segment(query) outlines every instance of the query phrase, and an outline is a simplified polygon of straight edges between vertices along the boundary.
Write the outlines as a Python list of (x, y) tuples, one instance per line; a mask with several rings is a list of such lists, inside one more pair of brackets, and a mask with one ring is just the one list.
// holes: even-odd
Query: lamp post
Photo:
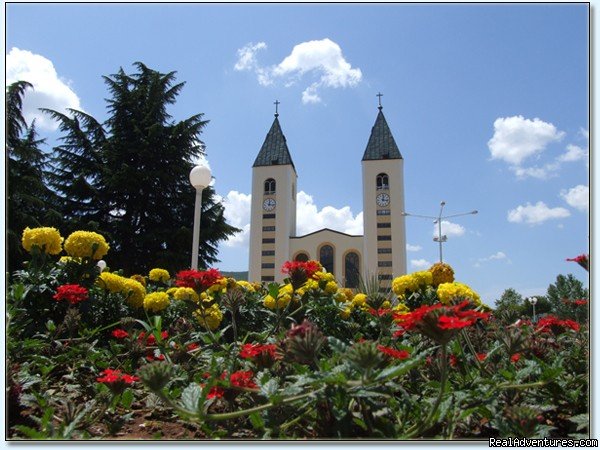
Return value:
[(199, 248), (200, 223), (201, 209), (201, 198), (203, 189), (207, 187), (211, 180), (211, 170), (205, 165), (196, 165), (191, 171), (189, 177), (190, 182), (196, 191), (194, 214), (194, 220), (192, 252), (191, 268), (197, 270), (198, 266)]
[(537, 297), (529, 297), (528, 301), (530, 302), (533, 308), (533, 321), (535, 324), (536, 320), (535, 306), (538, 300)]
[(443, 200), (440, 204), (441, 208), (438, 216), (429, 216), (417, 215), (404, 212), (400, 213), (404, 216), (409, 216), (430, 219), (435, 219), (433, 223), (438, 225), (438, 235), (433, 238), (433, 242), (439, 242), (439, 254), (440, 262), (443, 262), (443, 257), (442, 244), (447, 241), (447, 236), (442, 234), (442, 220), (444, 219), (467, 215), (476, 214), (479, 212), (476, 210), (464, 213), (455, 214), (447, 216), (442, 216), (443, 210), (446, 203)]

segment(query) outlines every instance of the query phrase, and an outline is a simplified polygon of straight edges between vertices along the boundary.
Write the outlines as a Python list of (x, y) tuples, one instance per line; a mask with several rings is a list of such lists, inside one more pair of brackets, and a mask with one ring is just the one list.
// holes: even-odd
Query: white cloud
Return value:
[(52, 61), (40, 55), (13, 47), (6, 57), (6, 81), (8, 85), (18, 81), (26, 81), (32, 84), (35, 89), (26, 91), (23, 102), (23, 115), (29, 124), (35, 119), (36, 126), (42, 129), (53, 131), (58, 128), (58, 124), (47, 115), (41, 112), (38, 108), (44, 108), (53, 109), (63, 113), (69, 108), (82, 110), (80, 100), (76, 94), (66, 82), (58, 76)]
[(432, 264), (428, 261), (424, 259), (418, 259), (414, 260), (411, 260), (410, 263), (412, 267), (419, 269), (425, 269), (430, 268)]
[(519, 178), (523, 178), (530, 177), (545, 180), (551, 177), (557, 176), (556, 172), (557, 172), (560, 167), (559, 163), (549, 163), (539, 167), (536, 166), (532, 167), (528, 167), (512, 166), (511, 169), (515, 174)]
[(562, 155), (558, 156), (558, 161), (563, 162), (574, 162), (585, 158), (589, 155), (587, 149), (582, 149), (584, 148), (571, 144), (567, 145), (567, 151)]
[(256, 53), (268, 46), (263, 42), (256, 44), (251, 43), (238, 50), (238, 60), (234, 66), (234, 70), (243, 70), (254, 71), (260, 84), (264, 86), (272, 84), (277, 80), (281, 80), (285, 87), (292, 86), (306, 75), (316, 79), (302, 93), (302, 103), (317, 103), (321, 101), (319, 93), (319, 88), (343, 88), (356, 86), (362, 79), (362, 71), (358, 68), (352, 68), (351, 64), (346, 61), (338, 44), (328, 38), (320, 40), (312, 40), (295, 45), (290, 54), (283, 59), (279, 64), (269, 67), (260, 66), (256, 58)]
[[(442, 219), (441, 227), (442, 235), (446, 235), (448, 237), (458, 237), (464, 235), (466, 231), (464, 227), (458, 224), (443, 220)], [(436, 237), (439, 235), (439, 229), (437, 224), (434, 224), (433, 232), (433, 236)]]
[(565, 133), (557, 130), (553, 124), (545, 122), (537, 118), (532, 120), (523, 118), (523, 116), (512, 116), (514, 117), (499, 118), (494, 121), (494, 135), (487, 143), (493, 159), (500, 159), (514, 166), (520, 166), (523, 161), (542, 152), (548, 144), (560, 140), (564, 137)]
[(245, 46), (237, 51), (238, 55), (238, 59), (234, 67), (235, 70), (239, 71), (256, 69), (258, 65), (256, 58), (256, 53), (260, 50), (266, 49), (267, 47), (266, 43), (260, 42), (256, 44), (250, 43)]
[(525, 206), (520, 205), (516, 208), (508, 212), (508, 221), (514, 223), (522, 223), (524, 222), (530, 225), (538, 225), (548, 220), (565, 218), (570, 216), (570, 212), (566, 209), (561, 207), (549, 208), (544, 202), (540, 201), (533, 205), (528, 202)]
[(224, 244), (228, 247), (247, 247), (249, 242), (251, 203), (251, 195), (238, 192), (239, 191), (230, 191), (222, 201), (225, 210), (224, 215), (228, 223), (238, 228), (243, 230), (228, 239)]
[(361, 212), (354, 216), (349, 206), (345, 206), (339, 209), (331, 206), (326, 206), (319, 210), (314, 202), (313, 197), (301, 190), (297, 195), (297, 235), (301, 236), (324, 228), (329, 228), (338, 231), (353, 235), (359, 235), (363, 234), (363, 213)]
[(407, 251), (414, 252), (420, 251), (422, 248), (421, 246), (417, 245), (412, 245), (407, 243), (406, 247)]
[(507, 255), (503, 252), (499, 251), (487, 257), (481, 258), (479, 258), (475, 264), (475, 267), (480, 267), (481, 263), (490, 261), (499, 260), (506, 260), (509, 264), (510, 262), (511, 261), (507, 259)]
[[(326, 206), (319, 210), (313, 201), (313, 197), (301, 190), (297, 195), (297, 232), (299, 236), (325, 228), (331, 229), (353, 235), (363, 235), (363, 213), (361, 212), (354, 216), (349, 206), (338, 208)], [(226, 197), (220, 199), (225, 209), (224, 215), (228, 223), (243, 230), (233, 236), (224, 244), (228, 247), (248, 247), (249, 241), (251, 210), (251, 194), (246, 194), (231, 190)]]
[(581, 211), (589, 211), (589, 187), (584, 185), (579, 185), (568, 190), (562, 190), (560, 194), (563, 199), (571, 206)]

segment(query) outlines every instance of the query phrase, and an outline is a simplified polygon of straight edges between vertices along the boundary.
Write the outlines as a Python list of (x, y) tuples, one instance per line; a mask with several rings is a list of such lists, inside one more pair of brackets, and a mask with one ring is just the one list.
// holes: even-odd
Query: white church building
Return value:
[(379, 104), (379, 111), (362, 157), (362, 170), (364, 235), (351, 235), (327, 228), (301, 236), (296, 235), (296, 196), (298, 175), (277, 115), (253, 164), (252, 177), (251, 218), (248, 279), (252, 281), (279, 282), (285, 278), (280, 269), (286, 260), (318, 260), (329, 272), (333, 273), (343, 287), (358, 288), (360, 275), (365, 280), (377, 274), (381, 287), (389, 286), (393, 277), (406, 274), (406, 247), (404, 202), (403, 159)]

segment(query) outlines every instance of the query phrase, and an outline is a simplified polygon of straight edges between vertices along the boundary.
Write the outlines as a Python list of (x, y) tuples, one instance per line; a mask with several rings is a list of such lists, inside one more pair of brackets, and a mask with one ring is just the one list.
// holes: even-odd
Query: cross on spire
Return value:
[(278, 117), (279, 113), (278, 115), (278, 106), (280, 103), (277, 99), (274, 103), (276, 107), (275, 116), (276, 117)]
[(382, 109), (381, 98), (384, 95), (380, 93), (379, 92), (376, 96), (378, 97), (379, 104), (378, 109), (380, 110)]

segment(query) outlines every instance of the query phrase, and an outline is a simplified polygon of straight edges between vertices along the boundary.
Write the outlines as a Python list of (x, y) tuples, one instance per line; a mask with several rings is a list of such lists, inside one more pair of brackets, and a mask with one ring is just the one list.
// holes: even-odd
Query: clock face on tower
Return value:
[(390, 198), (389, 194), (383, 193), (381, 193), (377, 195), (376, 199), (377, 205), (382, 207), (387, 206), (388, 206), (390, 202)]
[(263, 209), (266, 211), (271, 211), (275, 209), (276, 203), (275, 199), (271, 198), (268, 198), (264, 200), (263, 205)]

